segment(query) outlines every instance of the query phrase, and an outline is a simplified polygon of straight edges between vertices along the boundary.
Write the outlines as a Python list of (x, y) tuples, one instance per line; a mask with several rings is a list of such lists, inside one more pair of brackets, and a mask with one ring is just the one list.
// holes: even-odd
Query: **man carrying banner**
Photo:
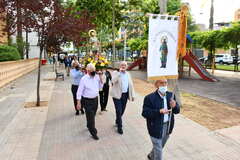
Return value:
[(180, 108), (176, 101), (174, 96), (172, 92), (167, 91), (167, 81), (166, 79), (162, 79), (155, 82), (155, 86), (157, 89), (156, 91), (146, 96), (145, 95), (144, 101), (142, 115), (146, 120), (148, 130), (153, 146), (152, 152), (148, 154), (148, 159), (153, 160), (162, 160), (162, 152), (163, 148), (166, 143), (167, 140), (172, 132), (174, 125), (174, 114), (178, 114), (180, 112)]

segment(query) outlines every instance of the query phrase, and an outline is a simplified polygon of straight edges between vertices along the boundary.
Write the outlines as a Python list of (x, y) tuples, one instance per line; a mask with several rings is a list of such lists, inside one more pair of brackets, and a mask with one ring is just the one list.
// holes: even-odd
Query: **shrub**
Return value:
[(0, 45), (0, 62), (7, 61), (19, 60), (21, 58), (19, 53), (17, 49), (18, 48), (16, 48), (12, 46), (4, 45)]

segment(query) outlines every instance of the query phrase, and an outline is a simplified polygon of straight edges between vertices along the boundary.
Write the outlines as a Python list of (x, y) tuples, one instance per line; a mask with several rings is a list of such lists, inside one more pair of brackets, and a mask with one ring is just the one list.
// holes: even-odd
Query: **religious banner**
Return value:
[(148, 52), (148, 65), (147, 69), (148, 77), (149, 80), (155, 80), (164, 78), (171, 79), (177, 79), (178, 77), (178, 64), (177, 59), (178, 37), (178, 17), (175, 16), (161, 15), (156, 16), (150, 15), (149, 20), (149, 31)]

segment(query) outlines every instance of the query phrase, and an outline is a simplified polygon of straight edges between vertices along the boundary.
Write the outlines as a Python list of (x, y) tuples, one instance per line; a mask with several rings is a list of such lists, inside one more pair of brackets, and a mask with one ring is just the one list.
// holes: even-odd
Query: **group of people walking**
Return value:
[[(135, 93), (131, 76), (127, 71), (127, 62), (120, 62), (119, 69), (110, 73), (107, 69), (101, 70), (96, 71), (95, 66), (91, 63), (86, 66), (86, 70), (80, 67), (79, 63), (74, 62), (71, 69), (70, 74), (72, 78), (72, 86), (71, 88), (73, 96), (74, 103), (74, 107), (77, 115), (81, 114), (85, 114), (87, 122), (87, 127), (91, 135), (94, 140), (99, 140), (98, 133), (95, 123), (95, 117), (97, 112), (98, 106), (98, 96), (100, 100), (101, 112), (107, 111), (107, 106), (109, 94), (112, 96), (115, 108), (116, 115), (115, 124), (117, 128), (117, 132), (120, 134), (123, 134), (123, 125), (122, 118), (125, 111), (128, 100), (134, 101), (135, 97)], [(174, 115), (180, 112), (179, 106), (175, 100), (173, 93), (169, 92), (167, 88), (167, 80), (165, 79), (155, 81), (156, 91), (148, 95), (144, 98), (142, 115), (146, 120), (148, 132), (150, 136), (153, 146), (153, 150), (147, 155), (148, 159), (153, 160), (162, 160), (162, 150), (166, 143), (173, 129), (174, 125)]]
[(98, 106), (98, 96), (100, 100), (101, 112), (107, 111), (107, 107), (110, 85), (111, 87), (111, 96), (113, 97), (113, 101), (115, 105), (116, 115), (116, 119), (115, 123), (119, 134), (123, 134), (122, 123), (122, 117), (124, 113), (128, 99), (133, 100), (135, 96), (132, 79), (129, 73), (126, 71), (127, 67), (127, 62), (121, 62), (120, 67), (118, 71), (113, 71), (112, 74), (106, 69), (96, 71), (95, 67), (92, 63), (88, 64), (85, 71), (80, 68), (78, 63), (73, 63), (73, 66), (70, 72), (72, 79), (72, 85), (71, 87), (76, 115), (82, 114), (86, 114), (87, 123), (87, 127), (89, 131), (93, 138), (93, 139), (98, 140), (99, 138), (97, 135), (97, 130), (95, 126), (95, 118)]

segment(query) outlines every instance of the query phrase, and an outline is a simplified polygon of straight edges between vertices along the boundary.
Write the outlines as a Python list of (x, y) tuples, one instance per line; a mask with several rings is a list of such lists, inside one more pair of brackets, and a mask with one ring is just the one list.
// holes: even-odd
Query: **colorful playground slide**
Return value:
[[(193, 52), (188, 52), (183, 58), (184, 60), (188, 62), (191, 67), (197, 72), (202, 79), (212, 82), (214, 82), (218, 81), (218, 79), (210, 74), (202, 65), (199, 61), (197, 57), (196, 56), (191, 53)], [(132, 63), (128, 68), (128, 70), (131, 70), (136, 67), (142, 64), (142, 63), (146, 63), (144, 59), (144, 58), (140, 57), (142, 58), (139, 58)]]
[(183, 58), (184, 60), (188, 62), (191, 67), (194, 68), (194, 69), (199, 75), (202, 79), (212, 82), (214, 82), (218, 81), (215, 77), (210, 74), (202, 65), (199, 61), (197, 57), (196, 56), (191, 53), (193, 52), (188, 52)]

